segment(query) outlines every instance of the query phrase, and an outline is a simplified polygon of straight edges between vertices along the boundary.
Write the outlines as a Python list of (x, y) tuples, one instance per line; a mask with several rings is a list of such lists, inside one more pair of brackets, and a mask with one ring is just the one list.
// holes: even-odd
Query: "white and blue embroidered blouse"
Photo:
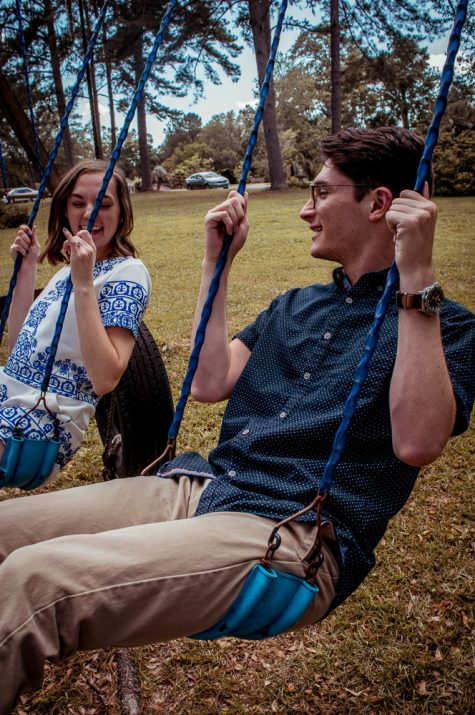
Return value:
[[(57, 272), (31, 307), (5, 367), (0, 370), (0, 438), (5, 439), (10, 435), (17, 421), (38, 399), (62, 298), (71, 268), (67, 266)], [(72, 456), (84, 437), (85, 430), (99, 400), (93, 389), (82, 360), (78, 334), (73, 290), (69, 302), (47, 394), (47, 403), (52, 411), (57, 412), (63, 426), (62, 445), (58, 465), (63, 466)], [(130, 257), (116, 257), (97, 262), (94, 267), (93, 280), (102, 322), (105, 327), (124, 327), (136, 336), (150, 294), (150, 279), (147, 269), (140, 260)], [(23, 435), (35, 438), (47, 437), (52, 428), (48, 413), (43, 410), (36, 410), (21, 423)]]

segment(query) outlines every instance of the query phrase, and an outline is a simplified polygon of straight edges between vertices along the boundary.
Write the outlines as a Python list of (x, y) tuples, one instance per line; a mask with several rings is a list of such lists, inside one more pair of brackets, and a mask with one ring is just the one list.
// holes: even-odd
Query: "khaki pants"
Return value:
[[(192, 518), (207, 480), (180, 478), (135, 477), (0, 502), (0, 714), (10, 713), (19, 694), (42, 686), (44, 661), (64, 659), (75, 651), (115, 646), (136, 646), (183, 637), (213, 626), (226, 612), (238, 594), (251, 567), (263, 556), (274, 521), (242, 513), (213, 513)], [(273, 560), (276, 568), (303, 576), (301, 560), (312, 546), (315, 535), (313, 524), (291, 524), (281, 530), (282, 544)], [(333, 554), (333, 531), (328, 523), (324, 547), (324, 563), (319, 573), (320, 592), (297, 627), (323, 618), (333, 599), (340, 569)]]

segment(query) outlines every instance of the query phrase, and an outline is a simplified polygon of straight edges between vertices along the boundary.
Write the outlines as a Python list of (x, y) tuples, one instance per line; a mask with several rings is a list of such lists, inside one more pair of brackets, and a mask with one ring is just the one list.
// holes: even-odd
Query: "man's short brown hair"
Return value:
[[(329, 160), (333, 166), (357, 184), (365, 184), (371, 187), (385, 186), (390, 189), (394, 198), (398, 197), (403, 189), (414, 189), (418, 169), (424, 148), (424, 140), (414, 132), (403, 128), (393, 127), (382, 127), (377, 129), (362, 128), (343, 130), (322, 140), (321, 149), (324, 161)], [(355, 188), (355, 198), (360, 201), (370, 188)], [(433, 177), (431, 168), (428, 178), (429, 189), (432, 194)]]

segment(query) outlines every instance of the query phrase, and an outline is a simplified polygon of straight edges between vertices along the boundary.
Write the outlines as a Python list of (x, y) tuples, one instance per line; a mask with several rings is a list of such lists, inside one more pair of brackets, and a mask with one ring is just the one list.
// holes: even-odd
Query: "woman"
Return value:
[[(73, 285), (46, 398), (47, 407), (59, 418), (61, 447), (49, 481), (68, 463), (81, 443), (100, 396), (114, 390), (127, 366), (150, 292), (150, 277), (143, 263), (136, 258), (136, 250), (130, 239), (133, 223), (132, 207), (125, 176), (120, 169), (115, 168), (91, 232), (87, 231), (88, 220), (100, 189), (107, 164), (98, 160), (84, 160), (75, 165), (61, 180), (52, 198), (46, 244), (42, 253), (34, 230), (22, 225), (11, 248), (13, 259), (20, 253), (23, 257), (11, 307), (9, 323), (9, 344), (11, 351), (7, 364), (0, 372), (0, 459), (4, 455), (5, 443), (18, 423), (23, 436), (39, 440), (53, 435), (53, 416), (45, 409), (36, 408), (29, 412), (37, 403), (63, 294), (70, 274)], [(53, 265), (66, 262), (33, 303), (33, 296), (38, 262), (45, 258)]]

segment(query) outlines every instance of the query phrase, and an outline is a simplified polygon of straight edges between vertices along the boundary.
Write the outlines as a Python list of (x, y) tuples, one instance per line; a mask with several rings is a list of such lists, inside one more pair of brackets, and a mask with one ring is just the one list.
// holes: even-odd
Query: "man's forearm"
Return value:
[(456, 412), (456, 403), (444, 353), (440, 330), (440, 319), (436, 316), (428, 317), (415, 310), (401, 310), (399, 316), (397, 356), (390, 389), (390, 398), (391, 420), (394, 450), (399, 459), (415, 466), (420, 466), (432, 462), (442, 451), (453, 430)]
[[(228, 378), (231, 361), (231, 354), (228, 337), (226, 303), (228, 277), (229, 273), (229, 265), (227, 265), (222, 274), (218, 291), (213, 302), (212, 312), (206, 328), (205, 339), (200, 354), (199, 364), (192, 384), (192, 394), (195, 399), (206, 402), (213, 402), (223, 400), (229, 395)], [(200, 288), (195, 313), (191, 348), (193, 348), (197, 329), (200, 321), (204, 304), (208, 295), (210, 283), (216, 268), (214, 262), (210, 262), (205, 259), (202, 265), (202, 272)]]

